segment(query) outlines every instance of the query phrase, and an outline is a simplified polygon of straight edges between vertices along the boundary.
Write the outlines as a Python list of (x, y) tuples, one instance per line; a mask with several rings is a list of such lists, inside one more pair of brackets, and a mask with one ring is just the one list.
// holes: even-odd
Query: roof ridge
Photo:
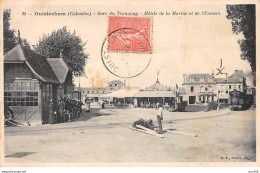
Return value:
[[(4, 62), (6, 57), (7, 57), (16, 51), (17, 51), (19, 57), (20, 54), (21, 55), (22, 55), (23, 60), (19, 60), (22, 61), (26, 61), (26, 59), (22, 48), (20, 44), (17, 44), (17, 45), (7, 52), (4, 56)], [(6, 61), (8, 61), (7, 59)]]
[(41, 56), (43, 56), (47, 59), (49, 57), (38, 52), (31, 49), (32, 48), (28, 48), (24, 46), (23, 47), (20, 43), (19, 45), (20, 45), (22, 49), (26, 49), (37, 54)]
[[(47, 79), (52, 80), (54, 80), (55, 84), (56, 82), (59, 83), (60, 83), (57, 76), (56, 75), (54, 71), (49, 63), (47, 59), (48, 57), (33, 50), (29, 48), (23, 47), (25, 46), (20, 45), (22, 49), (24, 55), (26, 55), (24, 51), (25, 50), (30, 52), (34, 54), (37, 54), (38, 56), (44, 58), (42, 59), (46, 59), (43, 61), (46, 61), (46, 65), (49, 66), (49, 70), (51, 70), (53, 75), (54, 75), (54, 79), (49, 78), (48, 76), (44, 76), (44, 77), (39, 74), (36, 72), (36, 73), (44, 79), (47, 80), (45, 79), (49, 80)], [(30, 64), (28, 60), (28, 57), (25, 56), (26, 61)], [(31, 68), (35, 70), (33, 67)]]

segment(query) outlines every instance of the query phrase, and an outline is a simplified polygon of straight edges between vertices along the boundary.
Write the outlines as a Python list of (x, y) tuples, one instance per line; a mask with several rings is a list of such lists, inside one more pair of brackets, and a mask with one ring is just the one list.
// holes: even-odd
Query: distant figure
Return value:
[(137, 108), (138, 106), (137, 99), (135, 97), (134, 102), (134, 107)]
[(85, 102), (86, 108), (86, 112), (90, 112), (90, 103), (87, 97), (86, 96)]
[(105, 107), (105, 101), (103, 99), (102, 104), (102, 109), (106, 108)]
[(156, 104), (156, 109), (158, 109), (160, 104), (158, 101)]
[(158, 108), (159, 106), (157, 113), (157, 120), (159, 128), (159, 132), (157, 133), (162, 134), (163, 132), (162, 128), (162, 124), (161, 120), (163, 120), (163, 109), (161, 105), (159, 103)]

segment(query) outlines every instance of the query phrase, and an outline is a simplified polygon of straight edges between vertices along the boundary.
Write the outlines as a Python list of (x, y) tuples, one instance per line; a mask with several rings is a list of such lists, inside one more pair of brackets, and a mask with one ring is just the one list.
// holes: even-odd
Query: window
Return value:
[(213, 87), (211, 86), (209, 86), (209, 92), (213, 92)]
[(90, 91), (87, 91), (88, 94)]
[(21, 92), (12, 91), (8, 92), (4, 92), (4, 100), (7, 104), (9, 106), (38, 106), (38, 92)]
[(203, 91), (204, 86), (200, 86), (200, 92), (204, 92)]
[(194, 86), (191, 86), (190, 91), (193, 92), (194, 92)]
[(115, 88), (117, 85), (118, 84), (115, 84)]
[(194, 77), (194, 82), (199, 83), (200, 81), (200, 77)]
[(53, 84), (45, 84), (44, 86), (43, 84), (42, 92), (42, 96), (43, 104), (49, 104), (51, 98), (52, 99), (53, 98), (52, 85)]
[(5, 104), (6, 102), (8, 106), (38, 106), (38, 83), (34, 82), (15, 82), (11, 83), (5, 83), (4, 85), (5, 89), (4, 94), (4, 98)]
[(229, 85), (229, 89), (232, 89), (232, 87), (233, 86)]
[(228, 94), (228, 91), (226, 89), (226, 94)]

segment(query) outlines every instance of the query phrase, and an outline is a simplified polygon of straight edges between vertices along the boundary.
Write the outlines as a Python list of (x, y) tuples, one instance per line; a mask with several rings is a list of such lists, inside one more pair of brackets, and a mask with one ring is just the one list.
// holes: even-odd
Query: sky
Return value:
[[(237, 42), (244, 35), (236, 35), (232, 33), (232, 28), (231, 21), (226, 19), (226, 9), (224, 5), (186, 5), (172, 6), (168, 5), (154, 6), (145, 5), (141, 6), (130, 5), (126, 6), (98, 6), (94, 5), (84, 6), (25, 6), (21, 5), (16, 7), (8, 6), (4, 8), (11, 8), (11, 29), (20, 30), (21, 37), (27, 39), (31, 45), (35, 45), (39, 39), (44, 34), (49, 34), (54, 30), (67, 26), (68, 30), (76, 32), (86, 44), (85, 51), (89, 56), (85, 70), (88, 78), (80, 77), (80, 83), (81, 87), (88, 87), (94, 85), (102, 87), (106, 85), (107, 81), (118, 80), (125, 80), (115, 76), (108, 71), (104, 66), (101, 60), (101, 47), (103, 42), (107, 35), (108, 29), (108, 16), (104, 15), (80, 16), (36, 16), (34, 12), (91, 12), (96, 14), (99, 12), (138, 12), (144, 14), (145, 11), (157, 12), (157, 14), (161, 11), (178, 12), (200, 12), (204, 11), (213, 12), (220, 12), (220, 15), (192, 15), (188, 16), (164, 15), (162, 16), (156, 15), (152, 16), (153, 25), (152, 26), (152, 42), (153, 52), (151, 55), (151, 63), (143, 73), (136, 77), (126, 80), (127, 86), (145, 88), (155, 83), (157, 76), (157, 70), (159, 70), (159, 81), (164, 85), (170, 86), (181, 85), (183, 80), (183, 74), (196, 73), (211, 73), (217, 69), (220, 65), (220, 59), (223, 60), (224, 71), (231, 75), (236, 69), (241, 70), (247, 73), (251, 71), (249, 63), (240, 59), (240, 48)], [(32, 15), (22, 16), (22, 12), (31, 13)], [(79, 79), (75, 78), (75, 84), (79, 85)], [(252, 82), (248, 80), (249, 85)]]

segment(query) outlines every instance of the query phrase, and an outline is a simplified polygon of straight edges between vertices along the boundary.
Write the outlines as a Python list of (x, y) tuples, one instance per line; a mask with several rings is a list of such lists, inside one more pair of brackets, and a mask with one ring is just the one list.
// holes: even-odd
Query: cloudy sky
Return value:
[[(108, 28), (108, 16), (56, 16), (36, 16), (34, 12), (90, 12), (94, 13), (116, 11), (127, 12), (138, 12), (143, 14), (145, 11), (158, 12), (163, 11), (174, 12), (203, 12), (201, 11), (216, 12), (220, 12), (220, 15), (202, 15), (180, 16), (173, 15), (165, 16), (156, 15), (152, 17), (153, 22), (152, 35), (153, 54), (151, 56), (152, 60), (148, 68), (140, 75), (134, 78), (127, 80), (127, 84), (133, 87), (147, 87), (153, 84), (156, 80), (157, 68), (160, 72), (159, 79), (162, 84), (172, 86), (176, 83), (182, 84), (183, 74), (196, 73), (210, 73), (220, 66), (220, 59), (223, 59), (224, 71), (231, 75), (237, 69), (250, 73), (250, 67), (248, 62), (240, 59), (240, 48), (237, 42), (244, 35), (234, 35), (231, 30), (232, 26), (230, 21), (226, 19), (226, 9), (224, 5), (188, 5), (182, 4), (176, 5), (172, 4), (166, 5), (158, 5), (150, 6), (146, 4), (137, 6), (130, 4), (126, 6), (112, 5), (103, 6), (93, 5), (67, 6), (25, 6), (21, 5), (17, 6), (7, 6), (4, 8), (11, 8), (12, 12), (11, 17), (11, 29), (20, 30), (22, 37), (27, 39), (34, 46), (43, 34), (48, 34), (66, 25), (71, 32), (75, 31), (87, 44), (85, 50), (89, 55), (89, 59), (86, 66), (86, 73), (89, 79), (81, 78), (81, 86), (90, 86), (94, 78), (94, 83), (100, 85), (105, 85), (106, 81), (110, 81), (115, 79), (124, 80), (114, 76), (106, 70), (101, 60), (101, 46), (107, 34)], [(22, 16), (22, 12), (30, 13), (33, 15)], [(78, 78), (74, 81), (78, 84)]]

